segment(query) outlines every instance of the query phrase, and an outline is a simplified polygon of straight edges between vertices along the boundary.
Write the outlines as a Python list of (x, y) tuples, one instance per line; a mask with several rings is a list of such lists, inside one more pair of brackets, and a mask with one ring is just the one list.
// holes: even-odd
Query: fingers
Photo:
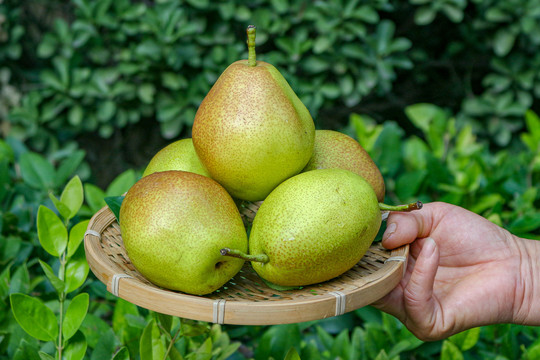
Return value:
[(424, 337), (429, 337), (429, 330), (434, 328), (438, 310), (436, 301), (433, 295), (433, 288), (439, 262), (439, 251), (435, 241), (431, 238), (424, 239), (422, 249), (417, 259), (409, 280), (403, 291), (403, 302), (404, 310), (407, 315), (406, 325), (414, 332)]
[(430, 235), (432, 224), (434, 223), (433, 218), (434, 210), (437, 204), (431, 203), (427, 203), (421, 210), (410, 212), (391, 212), (388, 219), (387, 227), (382, 239), (382, 245), (387, 248), (392, 249), (412, 242), (419, 237), (426, 237)]
[(436, 324), (435, 320), (437, 317), (438, 307), (437, 302), (433, 296), (433, 288), (439, 262), (439, 250), (433, 239), (429, 238), (425, 238), (415, 243), (415, 247), (421, 248), (420, 252), (416, 260), (409, 263), (407, 273), (398, 286), (385, 296), (371, 305), (398, 318), (402, 322), (419, 338), (429, 339), (437, 336), (432, 331)]

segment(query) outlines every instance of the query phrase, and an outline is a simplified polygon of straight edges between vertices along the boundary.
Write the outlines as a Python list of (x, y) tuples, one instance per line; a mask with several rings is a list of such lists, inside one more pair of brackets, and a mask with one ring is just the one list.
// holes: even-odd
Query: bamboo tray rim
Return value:
[[(161, 288), (149, 282), (131, 265), (122, 243), (110, 241), (112, 233), (121, 238), (120, 230), (114, 214), (108, 207), (104, 207), (91, 217), (84, 238), (84, 244), (89, 267), (99, 280), (105, 284), (109, 292), (138, 306), (161, 313), (196, 320), (224, 324), (247, 325), (270, 325), (311, 321), (343, 314), (365, 306), (381, 298), (393, 289), (402, 278), (406, 268), (409, 249), (408, 245), (392, 250), (386, 250), (376, 242), (357, 265), (361, 264), (372, 251), (376, 260), (357, 268), (365, 272), (369, 272), (363, 268), (370, 268), (372, 272), (365, 276), (359, 275), (352, 269), (339, 277), (323, 283), (304, 287), (300, 290), (277, 291), (269, 288), (260, 281), (258, 290), (264, 289), (266, 298), (258, 298), (259, 294), (255, 291), (255, 300), (248, 299), (252, 294), (241, 294), (244, 298), (235, 297), (233, 293), (249, 281), (252, 287), (253, 280), (235, 279), (234, 287), (230, 291), (216, 292), (203, 296), (192, 295)], [(256, 275), (247, 262), (243, 269), (252, 278)], [(112, 256), (105, 251), (121, 252), (121, 256)]]

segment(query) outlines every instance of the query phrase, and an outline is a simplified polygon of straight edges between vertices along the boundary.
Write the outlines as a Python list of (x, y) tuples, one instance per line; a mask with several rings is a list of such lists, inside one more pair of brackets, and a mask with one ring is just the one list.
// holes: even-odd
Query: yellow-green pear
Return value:
[(247, 250), (247, 235), (237, 208), (233, 200), (223, 187), (210, 178), (193, 173), (181, 171), (165, 171), (154, 173), (142, 178), (129, 189), (122, 203), (119, 218), (122, 236), (127, 253), (135, 268), (152, 283), (165, 288), (196, 295), (208, 294), (219, 288), (232, 278), (241, 268), (245, 261), (238, 259), (221, 257), (219, 251), (224, 245)]
[(338, 168), (349, 170), (362, 176), (371, 185), (375, 192), (379, 202), (384, 201), (385, 193), (385, 184), (381, 173), (377, 166), (363, 147), (353, 138), (345, 134), (331, 130), (316, 130), (314, 148), (312, 156), (303, 171), (304, 172), (317, 169)]
[(223, 185), (233, 197), (250, 201), (263, 200), (275, 187), (286, 179), (300, 172), (311, 158), (315, 131), (313, 120), (307, 109), (278, 70), (269, 63), (255, 60), (255, 27), (251, 25), (248, 29), (248, 43), (249, 55), (248, 59), (234, 62), (223, 72), (202, 102), (196, 114), (192, 130), (192, 136), (196, 152), (213, 179)]
[(344, 169), (322, 169), (302, 173), (287, 180), (278, 186), (264, 201), (255, 216), (249, 239), (249, 255), (233, 248), (225, 248), (220, 251), (224, 256), (237, 257), (251, 261), (253, 268), (263, 279), (280, 286), (301, 286), (324, 282), (340, 275), (348, 270), (360, 261), (372, 243), (381, 225), (381, 208), (388, 210), (410, 210), (422, 207), (421, 203), (392, 207), (378, 203), (375, 193), (363, 177)]
[(172, 170), (178, 170), (191, 172), (209, 177), (210, 175), (200, 161), (193, 146), (193, 142), (191, 138), (186, 138), (184, 139), (178, 140), (166, 146), (153, 156), (142, 175), (144, 177), (153, 173), (158, 172)]

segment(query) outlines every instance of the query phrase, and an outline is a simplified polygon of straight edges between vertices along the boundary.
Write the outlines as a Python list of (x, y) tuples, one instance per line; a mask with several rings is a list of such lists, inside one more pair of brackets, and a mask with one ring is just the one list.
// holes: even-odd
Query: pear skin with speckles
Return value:
[(310, 113), (277, 69), (272, 65), (262, 61), (257, 61), (255, 66), (250, 66), (247, 60), (241, 60), (231, 64), (220, 76), (198, 108), (192, 129), (192, 137), (196, 152), (213, 179), (220, 183), (232, 196), (240, 199), (253, 201), (262, 200), (278, 185), (286, 179), (299, 173), (305, 166), (311, 157), (315, 134), (315, 127)]
[(342, 169), (322, 169), (302, 173), (287, 180), (278, 186), (264, 201), (255, 216), (249, 239), (249, 254), (266, 254), (270, 260), (266, 263), (251, 261), (254, 269), (262, 278), (272, 283), (283, 286), (301, 286), (323, 282), (338, 276), (350, 269), (362, 258), (369, 248), (381, 225), (381, 214), (374, 191), (364, 178), (352, 172)]
[(208, 294), (218, 289), (233, 277), (243, 266), (244, 261), (236, 258), (225, 258), (220, 255), (220, 249), (225, 246), (238, 247), (247, 250), (247, 235), (241, 217), (233, 200), (223, 187), (210, 178), (190, 172), (178, 171), (165, 171), (154, 173), (142, 178), (129, 189), (122, 203), (119, 216), (121, 232), (125, 248), (132, 263), (143, 276), (156, 285), (169, 289), (196, 295)]
[(192, 172), (209, 177), (210, 176), (208, 172), (200, 161), (194, 149), (192, 139), (190, 138), (187, 138), (178, 140), (164, 147), (154, 155), (143, 172), (143, 177), (151, 174), (157, 172), (172, 170), (178, 170)]
[(367, 152), (355, 139), (345, 134), (331, 130), (316, 130), (314, 148), (312, 156), (305, 168), (304, 167), (303, 172), (319, 169), (334, 168), (339, 168), (348, 170), (362, 176), (371, 185), (375, 192), (379, 202), (383, 202), (385, 195), (385, 182), (379, 169)]

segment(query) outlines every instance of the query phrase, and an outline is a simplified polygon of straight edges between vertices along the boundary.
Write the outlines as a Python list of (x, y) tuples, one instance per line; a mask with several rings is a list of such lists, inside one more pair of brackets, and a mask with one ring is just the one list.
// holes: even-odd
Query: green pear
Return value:
[(256, 60), (255, 49), (255, 27), (251, 25), (248, 29), (248, 43), (249, 55), (248, 60), (235, 61), (225, 69), (202, 102), (196, 114), (192, 130), (192, 136), (196, 152), (213, 179), (223, 185), (233, 197), (251, 201), (262, 200), (279, 184), (302, 170), (311, 157), (315, 133), (314, 124), (309, 112), (277, 69), (266, 62)]
[(200, 161), (193, 146), (193, 142), (191, 138), (186, 138), (174, 142), (166, 146), (153, 156), (146, 168), (142, 176), (144, 177), (153, 173), (158, 172), (172, 170), (179, 170), (191, 172), (205, 176), (210, 177), (208, 172)]
[(122, 203), (119, 217), (122, 237), (128, 255), (135, 268), (152, 283), (165, 288), (196, 295), (208, 294), (219, 288), (232, 278), (241, 268), (244, 260), (220, 257), (219, 250), (225, 246), (247, 250), (247, 235), (237, 208), (233, 200), (223, 187), (210, 178), (193, 173), (181, 171), (165, 171), (151, 174), (141, 179), (129, 189)]
[[(221, 249), (221, 254), (251, 261), (252, 267), (264, 279), (279, 286), (301, 286), (324, 282), (342, 274), (359, 262), (371, 245), (381, 225), (381, 207), (372, 188), (363, 177), (344, 169), (322, 169), (302, 173), (287, 180), (278, 186), (264, 201), (255, 216), (249, 239), (249, 255), (232, 248)], [(421, 207), (421, 202), (409, 205), (394, 207), (383, 205), (386, 210), (410, 210)]]
[(362, 146), (354, 139), (347, 135), (336, 131), (328, 130), (316, 130), (314, 148), (312, 156), (303, 171), (304, 172), (317, 169), (336, 168), (346, 169), (362, 176), (373, 188), (377, 196), (377, 200), (380, 202), (384, 201), (385, 193), (385, 183), (380, 171), (372, 159)]

